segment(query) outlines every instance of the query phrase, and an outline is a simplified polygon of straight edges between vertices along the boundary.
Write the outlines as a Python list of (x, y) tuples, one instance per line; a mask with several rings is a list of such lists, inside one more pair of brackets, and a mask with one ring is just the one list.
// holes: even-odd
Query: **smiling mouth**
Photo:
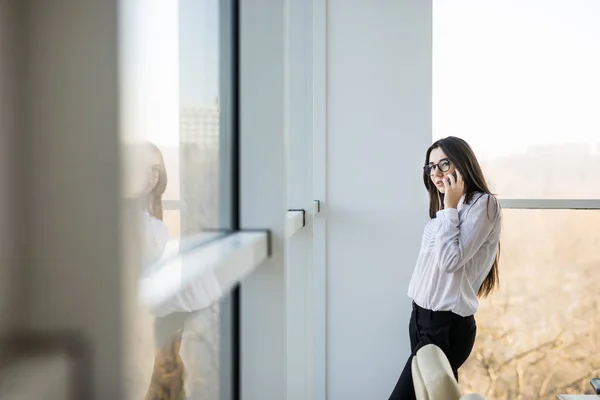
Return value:
[(439, 181), (434, 184), (437, 186), (444, 186), (444, 184), (442, 180)]

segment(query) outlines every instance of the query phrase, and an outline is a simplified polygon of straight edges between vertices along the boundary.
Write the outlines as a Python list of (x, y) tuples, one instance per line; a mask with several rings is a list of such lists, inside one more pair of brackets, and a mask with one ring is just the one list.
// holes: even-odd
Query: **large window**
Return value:
[(237, 318), (238, 296), (236, 290), (230, 296), (224, 281), (230, 283), (236, 279), (229, 270), (224, 278), (214, 271), (215, 240), (224, 238), (239, 229), (237, 166), (237, 78), (236, 74), (237, 40), (237, 15), (234, 1), (204, 0), (122, 0), (123, 26), (121, 52), (123, 138), (127, 169), (124, 188), (142, 231), (137, 241), (131, 240), (129, 245), (140, 249), (140, 264), (132, 260), (125, 267), (135, 271), (141, 263), (141, 273), (125, 273), (141, 287), (127, 316), (130, 321), (127, 346), (129, 352), (126, 382), (129, 398), (137, 400), (146, 398), (211, 400), (235, 398), (239, 390)]
[(594, 166), (600, 159), (600, 75), (600, 2), (587, 0), (559, 1), (531, 0), (521, 1), (433, 0), (433, 138), (452, 135), (462, 137), (475, 148), (495, 191), (505, 198), (600, 198), (600, 188)]
[(505, 209), (503, 217), (502, 252), (500, 263), (500, 289), (483, 302), (477, 314), (478, 335), (472, 356), (461, 370), (461, 386), (468, 390), (478, 392), (494, 399), (535, 399), (554, 400), (558, 393), (590, 393), (589, 380), (600, 372), (600, 355), (598, 351), (600, 340), (600, 293), (597, 289), (597, 283), (600, 278), (600, 238), (596, 232), (600, 219), (600, 211), (560, 210), (519, 210)]
[(599, 212), (579, 209), (600, 209), (600, 187), (595, 166), (600, 160), (600, 76), (600, 2), (584, 0), (564, 1), (528, 0), (522, 1), (433, 0), (433, 139), (451, 135), (462, 137), (472, 145), (481, 162), (492, 191), (498, 194), (504, 207), (499, 291), (482, 301), (477, 315), (478, 335), (472, 356), (461, 370), (461, 385), (467, 390), (479, 392), (493, 399), (554, 399), (557, 393), (590, 393), (589, 379), (600, 373), (597, 345), (600, 341), (600, 298), (594, 284), (600, 277), (599, 237), (597, 231)]

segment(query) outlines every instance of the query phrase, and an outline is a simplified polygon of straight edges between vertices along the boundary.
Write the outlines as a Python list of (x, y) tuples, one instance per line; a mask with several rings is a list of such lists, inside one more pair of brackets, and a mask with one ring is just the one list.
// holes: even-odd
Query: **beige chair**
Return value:
[(449, 362), (442, 350), (438, 347), (432, 344), (428, 344), (417, 351), (416, 357), (413, 358), (411, 367), (416, 395), (417, 400), (486, 400), (483, 396), (476, 394), (461, 395), (460, 389), (454, 376)]

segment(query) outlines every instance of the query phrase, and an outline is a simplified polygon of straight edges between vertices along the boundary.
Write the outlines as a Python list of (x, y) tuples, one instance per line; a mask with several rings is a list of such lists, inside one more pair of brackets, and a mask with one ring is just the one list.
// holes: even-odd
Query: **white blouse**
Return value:
[(166, 224), (162, 221), (152, 216), (146, 211), (144, 211), (142, 217), (143, 228), (142, 226), (143, 237), (142, 262), (147, 267), (151, 265), (159, 259), (160, 259), (164, 251), (166, 245), (169, 239), (169, 233)]
[(478, 308), (477, 292), (491, 269), (497, 252), (501, 229), (501, 212), (499, 204), (495, 197), (485, 194), (475, 193), (469, 204), (464, 204), (464, 195), (457, 208), (444, 209), (437, 212), (436, 217), (430, 220), (425, 227), (419, 256), (408, 289), (408, 296), (412, 298), (417, 305), (433, 311), (451, 311), (462, 316), (474, 315)]
[[(127, 317), (125, 320), (127, 325), (126, 333), (128, 344), (125, 348), (126, 354), (126, 377), (125, 386), (128, 399), (144, 399), (150, 383), (153, 370), (156, 346), (154, 331), (155, 318), (135, 296), (127, 296), (127, 300), (134, 300), (127, 303), (126, 313)], [(136, 257), (141, 256), (141, 272), (143, 276), (161, 256), (169, 239), (168, 228), (164, 222), (152, 216), (147, 212), (142, 212), (137, 221), (142, 226), (134, 230), (135, 234), (140, 235), (141, 249), (135, 257), (131, 256), (133, 260), (139, 261)], [(138, 288), (140, 276), (140, 271), (135, 268), (127, 268), (126, 279), (128, 289), (133, 290)], [(131, 246), (129, 250), (137, 250), (137, 247)], [(130, 251), (126, 254), (137, 252)]]

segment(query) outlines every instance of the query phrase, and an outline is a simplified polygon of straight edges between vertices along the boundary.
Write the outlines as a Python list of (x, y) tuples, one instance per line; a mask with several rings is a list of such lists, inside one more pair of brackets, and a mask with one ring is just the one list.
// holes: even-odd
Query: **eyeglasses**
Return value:
[(162, 170), (161, 166), (157, 164), (151, 165), (145, 165), (141, 164), (136, 167), (136, 169), (137, 173), (144, 174), (152, 173), (151, 174), (156, 178), (160, 177), (160, 173)]
[(428, 164), (423, 167), (424, 171), (426, 175), (431, 175), (438, 167), (441, 172), (446, 172), (450, 169), (451, 163), (450, 159), (445, 158), (440, 160), (437, 164)]

